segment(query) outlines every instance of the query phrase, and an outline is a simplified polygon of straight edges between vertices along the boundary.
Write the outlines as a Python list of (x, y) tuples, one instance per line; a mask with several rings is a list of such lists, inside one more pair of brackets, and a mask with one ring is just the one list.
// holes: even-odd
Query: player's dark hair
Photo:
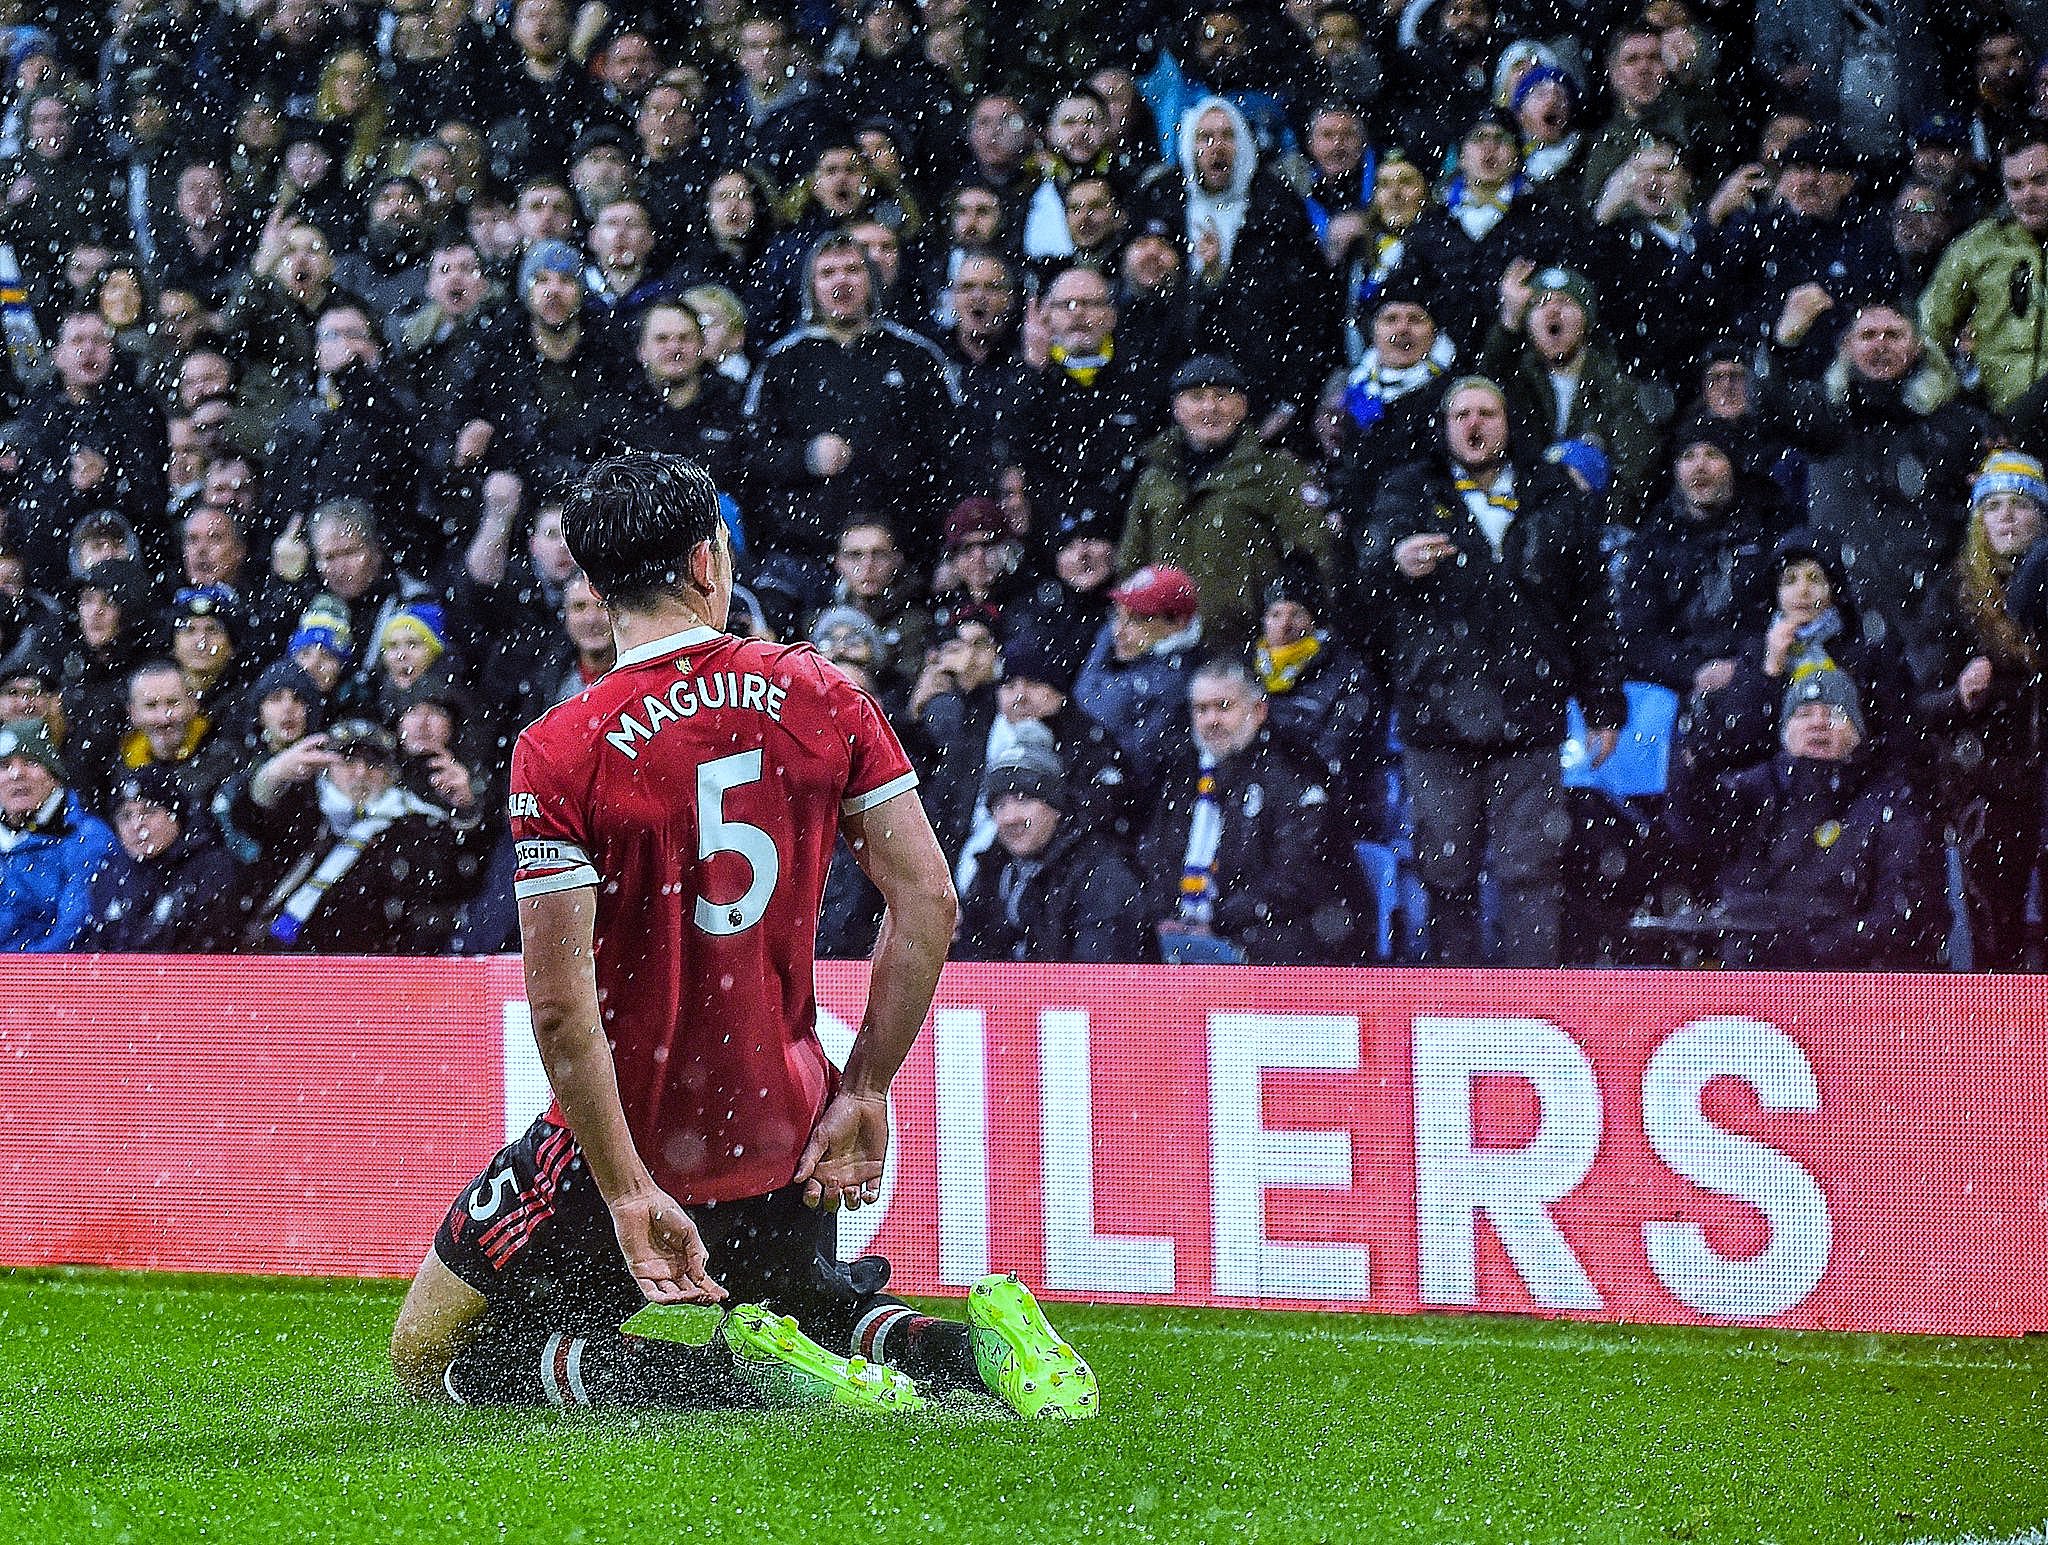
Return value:
[(564, 501), (564, 537), (573, 557), (608, 603), (626, 607), (645, 606), (664, 594), (681, 594), (689, 588), (689, 557), (699, 543), (714, 540), (721, 518), (715, 483), (701, 466), (683, 457), (660, 453), (636, 452), (605, 458), (569, 486)]

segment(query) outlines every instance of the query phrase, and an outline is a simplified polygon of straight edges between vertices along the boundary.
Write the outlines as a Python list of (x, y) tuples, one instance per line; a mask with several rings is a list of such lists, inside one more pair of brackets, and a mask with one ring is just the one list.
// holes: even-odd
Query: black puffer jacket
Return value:
[[(1385, 675), (1398, 707), (1404, 741), (1418, 747), (1492, 752), (1557, 747), (1564, 739), (1566, 701), (1576, 696), (1594, 727), (1618, 727), (1626, 719), (1616, 636), (1596, 521), (1584, 499), (1560, 468), (1516, 459), (1513, 471), (1518, 508), (1505, 533), (1499, 558), (1463, 502), (1448, 463), (1440, 457), (1405, 468), (1384, 483), (1360, 545), (1360, 572), (1369, 611), (1380, 618)], [(1410, 536), (1443, 531), (1460, 551), (1422, 580), (1404, 577), (1393, 562), (1395, 545)]]
[[(1358, 962), (1371, 912), (1355, 862), (1348, 862), (1334, 819), (1325, 771), (1316, 756), (1264, 731), (1249, 749), (1215, 767), (1215, 796), (1222, 815), (1222, 834), (1212, 870), (1217, 892), (1213, 928), (1261, 964), (1343, 964)], [(1198, 797), (1199, 763), (1191, 743), (1165, 776), (1137, 854), (1152, 923), (1177, 917), (1187, 845)]]
[(1702, 520), (1689, 515), (1676, 491), (1662, 503), (1621, 551), (1616, 606), (1624, 672), (1629, 679), (1656, 683), (1688, 695), (1699, 667), (1712, 660), (1734, 658), (1744, 640), (1769, 621), (1769, 605), (1758, 581), (1775, 543), (1789, 525), (1783, 506), (1759, 480), (1738, 485), (1736, 504), (1716, 519)]

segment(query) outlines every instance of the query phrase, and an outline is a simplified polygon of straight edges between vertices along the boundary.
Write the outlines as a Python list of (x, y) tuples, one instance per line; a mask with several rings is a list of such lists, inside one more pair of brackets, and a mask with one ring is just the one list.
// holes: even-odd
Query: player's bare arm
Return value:
[(882, 894), (886, 907), (873, 962), (867, 1012), (845, 1066), (840, 1090), (820, 1116), (794, 1177), (806, 1185), (806, 1200), (815, 1206), (855, 1208), (876, 1199), (889, 1139), (886, 1094), (926, 1020), (953, 932), (958, 902), (944, 855), (915, 792), (905, 792), (843, 819), (841, 827), (858, 862)]
[(615, 1067), (601, 1018), (594, 967), (595, 891), (586, 886), (520, 898), (519, 907), (526, 989), (535, 1036), (550, 1083), (602, 1197), (610, 1209), (627, 1266), (651, 1303), (712, 1303), (727, 1295), (709, 1276), (706, 1252), (696, 1229), (683, 1209), (657, 1184), (635, 1147), (620, 1098)]

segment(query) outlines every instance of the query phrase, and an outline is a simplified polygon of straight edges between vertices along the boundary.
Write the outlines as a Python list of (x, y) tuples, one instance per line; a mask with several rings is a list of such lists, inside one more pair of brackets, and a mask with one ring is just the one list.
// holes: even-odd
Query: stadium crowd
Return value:
[[(513, 0), (14, 0), (0, 34), (0, 949), (490, 951), (514, 944), (505, 772), (517, 730), (611, 666), (609, 620), (567, 549), (552, 494), (567, 474), (627, 447), (688, 454), (718, 479), (741, 577), (733, 630), (812, 644), (874, 691), (913, 754), (964, 899), (957, 955), (988, 960), (1543, 963), (1689, 958), (1786, 968), (2031, 967), (2041, 816), (2048, 434), (2048, 5), (1825, 0), (803, 0), (795, 11)], [(821, 953), (865, 953), (880, 901), (842, 852), (820, 927)], [(1625, 799), (1583, 785), (1616, 746), (1663, 769)], [(1676, 705), (1646, 749), (1638, 704)]]

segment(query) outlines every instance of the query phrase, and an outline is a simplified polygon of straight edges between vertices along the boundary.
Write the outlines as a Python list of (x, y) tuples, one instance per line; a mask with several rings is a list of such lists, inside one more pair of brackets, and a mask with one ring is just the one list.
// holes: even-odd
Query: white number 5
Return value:
[(735, 852), (748, 863), (751, 878), (745, 892), (734, 902), (714, 903), (700, 895), (695, 902), (694, 920), (698, 929), (715, 936), (735, 935), (757, 924), (764, 915), (779, 877), (780, 858), (771, 836), (756, 825), (726, 819), (723, 800), (729, 791), (758, 781), (762, 775), (762, 752), (757, 749), (700, 764), (698, 775), (697, 812), (699, 833), (698, 856), (700, 862), (722, 852)]

